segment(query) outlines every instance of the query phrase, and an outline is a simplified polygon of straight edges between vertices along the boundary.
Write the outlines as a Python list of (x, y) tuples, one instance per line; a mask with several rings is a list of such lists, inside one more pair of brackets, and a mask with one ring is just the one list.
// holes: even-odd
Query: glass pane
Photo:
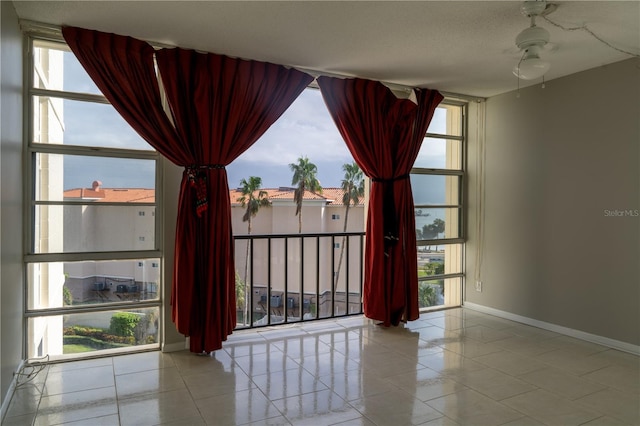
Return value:
[(92, 355), (123, 352), (134, 347), (145, 348), (158, 348), (160, 308), (153, 307), (149, 308), (72, 314), (43, 317), (28, 318), (28, 340), (27, 349), (29, 358), (48, 355), (55, 359), (66, 359), (80, 356), (87, 353)]
[(447, 244), (449, 245), (429, 246), (417, 246), (418, 266), (418, 278), (422, 280), (431, 276), (437, 275), (462, 273), (462, 244)]
[(132, 159), (124, 158), (35, 153), (35, 200), (40, 201), (53, 201), (72, 200), (92, 202), (105, 202), (146, 203), (155, 202), (155, 160)]
[(433, 138), (425, 138), (422, 144), (417, 158), (413, 166), (415, 168), (443, 169), (462, 170), (462, 160), (461, 141), (457, 140), (452, 140)]
[(34, 253), (84, 252), (149, 250), (155, 249), (155, 206), (145, 206), (125, 205), (119, 206), (101, 205), (97, 203), (92, 205), (39, 205), (35, 207)]
[(160, 272), (160, 259), (156, 258), (142, 259), (103, 261), (56, 262), (28, 263), (29, 309), (41, 309), (91, 305), (127, 301), (137, 301), (158, 300), (159, 296)]
[(74, 54), (70, 51), (66, 45), (46, 41), (34, 40), (34, 87), (39, 88), (53, 90), (60, 90), (93, 94), (102, 94), (77, 59)]
[(434, 115), (427, 131), (428, 133), (432, 133), (445, 135), (460, 136), (462, 135), (462, 106), (448, 105), (442, 104), (436, 108)]
[(33, 141), (37, 143), (50, 144), (59, 144), (143, 150), (154, 150), (128, 124), (110, 104), (106, 104), (40, 96), (33, 96), (34, 119), (33, 124)]
[(410, 177), (414, 202), (415, 206), (444, 205), (459, 205), (459, 188), (461, 180), (459, 176), (447, 176), (419, 174), (411, 174)]
[(323, 188), (339, 188), (344, 174), (342, 166), (353, 162), (353, 158), (330, 115), (319, 90), (307, 87), (274, 124), (263, 134), (259, 140), (227, 167), (228, 180), (231, 188), (238, 186), (242, 178), (247, 178), (249, 174), (262, 177), (262, 188), (277, 188), (291, 185), (292, 174), (288, 164), (296, 163), (298, 158), (305, 156), (317, 166), (317, 178), (322, 184)]
[(457, 278), (453, 278), (425, 281), (420, 281), (418, 285), (419, 308), (436, 308), (461, 306), (461, 278)]
[(430, 240), (448, 238), (457, 238), (460, 236), (459, 231), (460, 208), (416, 208), (415, 212), (416, 236), (417, 240)]

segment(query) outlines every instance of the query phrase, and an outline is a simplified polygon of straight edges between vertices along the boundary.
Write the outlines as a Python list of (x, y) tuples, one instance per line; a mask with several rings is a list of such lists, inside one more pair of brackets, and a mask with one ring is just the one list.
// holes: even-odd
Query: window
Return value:
[(53, 358), (68, 358), (79, 352), (118, 351), (129, 348), (158, 347), (158, 329), (161, 301), (157, 290), (161, 280), (157, 266), (162, 256), (158, 229), (161, 221), (155, 219), (160, 178), (157, 153), (131, 129), (102, 95), (64, 43), (34, 37), (29, 39), (29, 54), (26, 61), (29, 72), (27, 103), (30, 109), (26, 151), (29, 158), (25, 179), (29, 184), (26, 196), (29, 201), (27, 228), (28, 242), (25, 257), (27, 276), (27, 292), (25, 312), (27, 327), (26, 339), (27, 358), (46, 353)]
[(338, 214), (332, 214), (331, 217), (332, 220), (338, 220), (340, 219), (340, 215)]
[(419, 296), (419, 304), (421, 308), (436, 306), (457, 306), (461, 304), (462, 291), (464, 234), (462, 221), (464, 208), (462, 194), (464, 174), (463, 166), (465, 137), (464, 130), (465, 104), (446, 99), (437, 108), (410, 175), (414, 199), (418, 258)]

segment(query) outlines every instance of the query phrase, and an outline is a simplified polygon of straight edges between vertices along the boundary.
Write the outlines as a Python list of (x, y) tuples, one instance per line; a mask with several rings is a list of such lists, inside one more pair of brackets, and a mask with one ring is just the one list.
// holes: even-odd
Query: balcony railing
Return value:
[(237, 329), (261, 327), (277, 324), (298, 322), (362, 314), (362, 303), (364, 232), (339, 233), (247, 235), (235, 235)]

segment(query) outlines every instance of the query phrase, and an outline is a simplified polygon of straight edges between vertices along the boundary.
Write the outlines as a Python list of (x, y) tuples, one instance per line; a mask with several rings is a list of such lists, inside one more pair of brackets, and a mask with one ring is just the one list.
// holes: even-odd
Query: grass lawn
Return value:
[(68, 354), (79, 353), (95, 351), (95, 349), (88, 346), (77, 344), (69, 344), (63, 346), (63, 354)]

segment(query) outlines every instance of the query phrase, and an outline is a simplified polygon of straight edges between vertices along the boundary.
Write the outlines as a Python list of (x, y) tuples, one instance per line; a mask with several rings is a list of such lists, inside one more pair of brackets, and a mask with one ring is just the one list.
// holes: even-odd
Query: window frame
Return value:
[[(111, 105), (103, 95), (35, 87), (34, 71), (36, 66), (35, 49), (37, 42), (48, 44), (63, 51), (70, 51), (60, 33), (49, 32), (40, 28), (27, 28), (24, 37), (23, 64), (24, 98), (23, 145), (23, 209), (25, 217), (23, 233), (23, 265), (25, 278), (23, 287), (24, 321), (23, 353), (30, 354), (29, 341), (29, 323), (31, 319), (83, 313), (91, 313), (138, 309), (156, 308), (158, 312), (157, 342), (151, 345), (158, 348), (162, 346), (164, 306), (163, 290), (164, 286), (163, 265), (164, 261), (163, 242), (163, 163), (162, 156), (155, 150), (133, 149), (35, 142), (36, 98), (41, 97)], [(55, 252), (39, 253), (35, 251), (37, 218), (36, 212), (37, 206), (97, 206), (90, 201), (74, 200), (37, 200), (36, 158), (38, 154), (74, 155), (107, 158), (116, 158), (155, 161), (154, 202), (101, 202), (99, 206), (154, 207), (154, 213), (148, 217), (154, 217), (154, 243), (152, 249), (138, 250)], [(36, 292), (28, 278), (30, 265), (38, 263), (108, 261), (143, 261), (153, 259), (154, 264), (159, 261), (159, 270), (157, 298), (137, 301), (126, 300), (87, 305), (38, 308), (30, 307), (30, 292)], [(127, 351), (149, 350), (150, 344), (127, 347)], [(90, 353), (93, 357), (103, 353), (107, 354), (112, 350), (97, 350)], [(53, 357), (63, 359), (72, 359), (74, 355), (62, 354)]]
[[(458, 199), (456, 204), (415, 204), (413, 209), (437, 209), (454, 208), (458, 209), (457, 237), (453, 238), (431, 239), (416, 239), (417, 247), (456, 245), (460, 245), (460, 263), (458, 267), (460, 272), (431, 275), (418, 278), (418, 283), (441, 280), (459, 278), (461, 287), (459, 291), (460, 297), (457, 306), (462, 305), (462, 297), (464, 285), (465, 271), (466, 216), (467, 212), (466, 199), (466, 168), (467, 160), (466, 156), (468, 135), (468, 102), (450, 97), (446, 97), (439, 105), (448, 105), (460, 108), (460, 135), (433, 133), (427, 131), (424, 137), (443, 140), (455, 140), (460, 141), (460, 169), (454, 169), (412, 167), (409, 175), (419, 175), (453, 177), (458, 177)], [(421, 311), (426, 310), (443, 308), (442, 304), (429, 307), (421, 308)]]

